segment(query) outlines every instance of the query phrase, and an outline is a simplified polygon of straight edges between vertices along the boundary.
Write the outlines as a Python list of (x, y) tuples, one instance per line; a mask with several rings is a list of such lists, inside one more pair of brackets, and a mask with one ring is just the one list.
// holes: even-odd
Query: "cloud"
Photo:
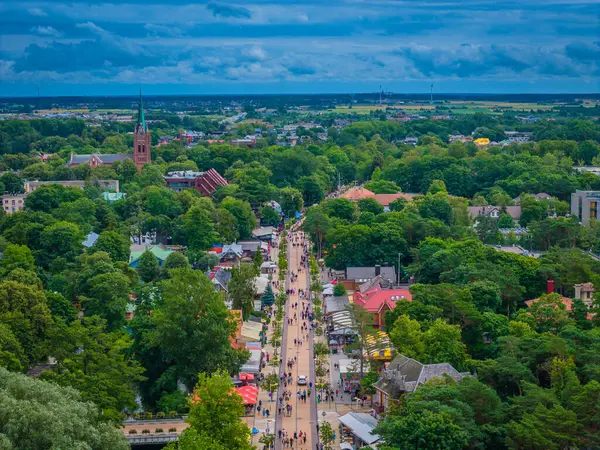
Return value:
[(27, 10), (31, 15), (39, 17), (47, 16), (47, 13), (43, 10), (40, 8), (30, 8)]
[(242, 7), (236, 6), (230, 6), (222, 4), (212, 3), (207, 4), (207, 9), (212, 12), (214, 17), (233, 18), (244, 18), (248, 19), (252, 17), (252, 13), (247, 9)]
[(565, 47), (567, 56), (572, 59), (579, 61), (590, 62), (594, 61), (599, 62), (600, 60), (600, 42), (595, 42), (592, 44), (587, 44), (580, 42), (574, 42), (569, 44)]
[(30, 29), (31, 32), (39, 35), (46, 36), (60, 37), (63, 34), (51, 26), (38, 26)]
[(268, 58), (268, 54), (262, 47), (258, 46), (252, 46), (252, 47), (244, 49), (243, 52), (244, 55), (251, 59), (262, 61)]
[(154, 24), (147, 24), (143, 27), (152, 35), (156, 36), (160, 36), (181, 37), (182, 35), (182, 31), (179, 27), (175, 26), (169, 26)]

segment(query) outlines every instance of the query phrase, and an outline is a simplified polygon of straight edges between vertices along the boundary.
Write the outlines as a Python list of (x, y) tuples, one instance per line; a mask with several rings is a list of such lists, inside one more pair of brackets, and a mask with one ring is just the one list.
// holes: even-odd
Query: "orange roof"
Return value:
[[(567, 311), (571, 311), (572, 309), (573, 300), (569, 298), (565, 297), (561, 297), (561, 301)], [(540, 300), (541, 299), (538, 298), (526, 301), (525, 302), (528, 307), (529, 307)]]
[(355, 186), (351, 188), (341, 195), (341, 197), (351, 200), (359, 200), (364, 198), (373, 197), (375, 194), (371, 191), (362, 187)]
[(375, 194), (374, 196), (375, 200), (383, 206), (389, 206), (389, 204), (399, 198), (403, 198), (407, 201), (411, 201), (412, 199), (413, 198), (409, 195), (404, 193), (397, 193), (393, 194)]

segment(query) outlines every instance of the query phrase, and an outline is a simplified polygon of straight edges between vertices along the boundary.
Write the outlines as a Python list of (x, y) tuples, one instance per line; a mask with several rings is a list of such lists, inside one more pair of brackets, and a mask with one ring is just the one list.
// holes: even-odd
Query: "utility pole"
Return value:
[(401, 268), (400, 270), (401, 262), (401, 254), (399, 251), (398, 256), (398, 266), (397, 271), (398, 269), (398, 276), (397, 274), (398, 280), (398, 286), (400, 286), (401, 278)]

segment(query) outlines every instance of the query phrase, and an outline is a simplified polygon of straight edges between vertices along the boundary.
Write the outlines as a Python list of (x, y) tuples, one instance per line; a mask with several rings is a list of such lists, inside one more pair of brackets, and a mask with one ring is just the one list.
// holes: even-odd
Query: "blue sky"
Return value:
[(135, 93), (141, 85), (147, 94), (374, 92), (381, 86), (389, 92), (427, 92), (432, 82), (437, 92), (492, 93), (600, 92), (600, 0), (418, 0), (330, 0), (280, 1), (250, 0), (246, 2), (163, 0), (117, 0), (58, 1), (4, 0), (0, 5), (0, 96), (36, 95), (38, 87), (42, 95), (118, 95)]

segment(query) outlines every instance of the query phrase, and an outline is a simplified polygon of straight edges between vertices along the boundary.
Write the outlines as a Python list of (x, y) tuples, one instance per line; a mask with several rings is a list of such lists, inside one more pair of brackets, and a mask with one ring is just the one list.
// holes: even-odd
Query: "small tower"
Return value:
[(138, 173), (141, 173), (143, 167), (146, 163), (150, 163), (152, 161), (150, 147), (150, 135), (144, 117), (144, 112), (142, 100), (142, 94), (140, 88), (140, 97), (137, 123), (134, 132), (134, 155), (133, 160), (137, 167)]

